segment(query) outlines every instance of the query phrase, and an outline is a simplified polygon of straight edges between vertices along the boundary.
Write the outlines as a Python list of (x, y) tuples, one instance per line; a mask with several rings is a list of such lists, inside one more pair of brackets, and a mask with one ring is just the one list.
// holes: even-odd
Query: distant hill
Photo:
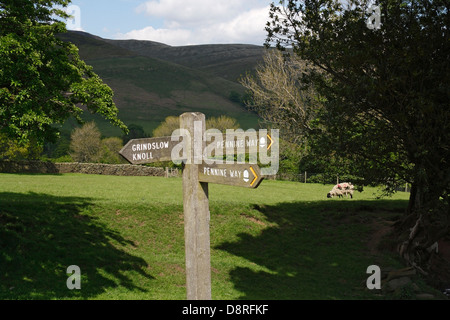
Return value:
[(140, 54), (146, 56), (171, 62), (192, 68), (202, 70), (231, 81), (237, 81), (241, 75), (249, 71), (253, 70), (257, 63), (261, 61), (263, 49), (262, 47), (253, 45), (237, 44), (199, 45), (173, 47), (156, 42), (149, 41), (127, 40), (104, 40), (109, 43)]
[[(119, 111), (119, 117), (127, 124), (137, 124), (142, 126), (149, 135), (168, 115), (179, 115), (184, 112), (193, 111), (203, 112), (207, 117), (225, 115), (236, 118), (243, 129), (258, 128), (258, 118), (255, 114), (246, 110), (236, 99), (237, 95), (243, 96), (244, 89), (237, 81), (240, 75), (250, 71), (261, 61), (264, 48), (251, 45), (210, 45), (175, 47), (151, 41), (125, 40), (113, 40), (105, 39), (86, 33), (72, 31), (59, 36), (64, 40), (72, 42), (78, 47), (81, 58), (94, 68), (95, 72), (114, 90), (115, 95), (114, 99)], [(121, 135), (120, 131), (98, 117), (87, 116), (96, 120), (104, 136)]]

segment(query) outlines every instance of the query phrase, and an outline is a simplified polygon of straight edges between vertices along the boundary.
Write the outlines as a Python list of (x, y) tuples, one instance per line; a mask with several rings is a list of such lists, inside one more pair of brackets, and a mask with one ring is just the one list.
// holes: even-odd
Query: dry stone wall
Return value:
[(57, 163), (37, 161), (14, 161), (2, 160), (0, 163), (0, 173), (22, 173), (45, 174), (81, 173), (86, 174), (105, 175), (128, 176), (166, 176), (166, 170), (162, 168), (158, 168), (134, 165), (122, 164), (117, 165), (107, 164), (81, 163)]

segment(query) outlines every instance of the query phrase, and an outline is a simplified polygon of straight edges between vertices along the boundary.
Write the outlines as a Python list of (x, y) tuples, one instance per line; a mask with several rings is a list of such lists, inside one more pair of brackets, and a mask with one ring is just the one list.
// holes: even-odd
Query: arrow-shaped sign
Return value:
[[(146, 138), (130, 140), (119, 152), (124, 158), (132, 164), (142, 164), (165, 161), (174, 161), (171, 157), (173, 148), (180, 143), (179, 136), (169, 137)], [(255, 154), (264, 149), (270, 150), (274, 142), (269, 134), (265, 137), (259, 138), (257, 133), (236, 133), (236, 134), (220, 136), (220, 139), (212, 138), (213, 135), (207, 135), (207, 150), (211, 150), (211, 156), (215, 156), (217, 150), (221, 155), (248, 154)]]
[(246, 164), (205, 164), (199, 165), (199, 181), (203, 182), (236, 186), (251, 188), (257, 188), (263, 179), (260, 169), (258, 165)]
[(119, 153), (128, 161), (133, 164), (141, 164), (164, 161), (172, 161), (171, 154), (173, 148), (180, 142), (176, 141), (172, 141), (172, 137), (157, 137), (159, 138), (154, 138), (134, 139), (129, 141), (122, 149)]
[(213, 157), (221, 151), (221, 155), (235, 155), (239, 153), (246, 154), (256, 154), (264, 150), (270, 150), (274, 142), (271, 136), (268, 133), (265, 138), (264, 136), (259, 137), (259, 134), (255, 132), (256, 133), (244, 133), (226, 134), (221, 136), (217, 139), (215, 134), (206, 134), (206, 143), (212, 154)]

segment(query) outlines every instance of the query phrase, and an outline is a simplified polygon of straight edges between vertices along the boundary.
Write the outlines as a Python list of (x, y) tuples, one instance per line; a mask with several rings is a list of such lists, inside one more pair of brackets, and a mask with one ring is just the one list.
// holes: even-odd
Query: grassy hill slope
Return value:
[(252, 71), (257, 64), (262, 61), (262, 56), (264, 51), (263, 47), (254, 45), (238, 44), (195, 45), (174, 47), (151, 41), (125, 40), (105, 40), (106, 42), (143, 55), (168, 61), (192, 68), (202, 70), (231, 81), (237, 81), (241, 75)]
[[(207, 68), (199, 67), (212, 52), (205, 49), (210, 46), (200, 46), (195, 50), (191, 48), (187, 49), (188, 54), (173, 54), (166, 57), (184, 57), (184, 66), (175, 62), (182, 62), (178, 59), (163, 60), (158, 58), (164, 56), (163, 50), (173, 48), (162, 44), (150, 42), (132, 41), (126, 46), (123, 41), (106, 40), (83, 32), (70, 32), (60, 36), (65, 40), (72, 42), (80, 49), (80, 55), (109, 86), (114, 90), (115, 96), (114, 100), (119, 110), (119, 117), (127, 124), (137, 124), (143, 126), (146, 132), (151, 134), (154, 128), (168, 116), (173, 115), (177, 116), (185, 112), (195, 111), (202, 112), (208, 117), (226, 115), (237, 119), (243, 129), (258, 127), (258, 117), (253, 113), (249, 112), (240, 104), (229, 99), (231, 93), (244, 94), (244, 88), (236, 82), (218, 76), (207, 71), (214, 69), (214, 65), (227, 64), (234, 73), (245, 72), (245, 59), (235, 59), (235, 64), (225, 59), (221, 60), (218, 56), (211, 58)], [(116, 135), (121, 135), (120, 131), (98, 117), (88, 115), (87, 120), (94, 119), (98, 124), (103, 134), (107, 136)], [(152, 46), (161, 52), (153, 58), (149, 52)], [(67, 126), (74, 126), (74, 122), (69, 122)], [(176, 48), (177, 53), (183, 48)], [(142, 46), (146, 50), (139, 50)], [(197, 58), (194, 53), (199, 53)]]

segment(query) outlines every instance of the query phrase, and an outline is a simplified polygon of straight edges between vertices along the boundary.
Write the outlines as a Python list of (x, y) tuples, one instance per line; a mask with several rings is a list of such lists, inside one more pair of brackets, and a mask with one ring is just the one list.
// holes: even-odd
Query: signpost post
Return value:
[(185, 241), (186, 265), (186, 287), (188, 300), (211, 300), (210, 240), (209, 222), (210, 218), (208, 191), (208, 183), (200, 182), (199, 177), (199, 167), (196, 163), (200, 162), (199, 155), (201, 156), (205, 143), (203, 139), (196, 141), (195, 137), (202, 137), (205, 124), (205, 115), (198, 113), (186, 113), (180, 116), (180, 127), (188, 132), (192, 138), (187, 140), (189, 145), (185, 146), (187, 157), (183, 170), (183, 197), (184, 219)]
[[(180, 127), (188, 139), (183, 139), (184, 156), (183, 163), (183, 199), (185, 240), (187, 300), (211, 300), (210, 236), (209, 226), (210, 218), (208, 190), (208, 184), (213, 183), (257, 189), (263, 179), (259, 166), (255, 164), (239, 163), (216, 163), (212, 160), (210, 165), (204, 161), (205, 150), (207, 142), (211, 140), (207, 134), (205, 139), (205, 115), (201, 113), (185, 113), (180, 116)], [(128, 161), (133, 164), (141, 164), (164, 161), (173, 161), (172, 152), (176, 146), (180, 144), (179, 139), (172, 139), (172, 137), (160, 137), (158, 138), (135, 139), (128, 142), (119, 153)], [(224, 155), (240, 153), (257, 153), (258, 148), (265, 148), (269, 150), (274, 142), (270, 135), (260, 137), (254, 132), (249, 134), (245, 133), (238, 133), (221, 141), (213, 141), (212, 150), (219, 150)]]

